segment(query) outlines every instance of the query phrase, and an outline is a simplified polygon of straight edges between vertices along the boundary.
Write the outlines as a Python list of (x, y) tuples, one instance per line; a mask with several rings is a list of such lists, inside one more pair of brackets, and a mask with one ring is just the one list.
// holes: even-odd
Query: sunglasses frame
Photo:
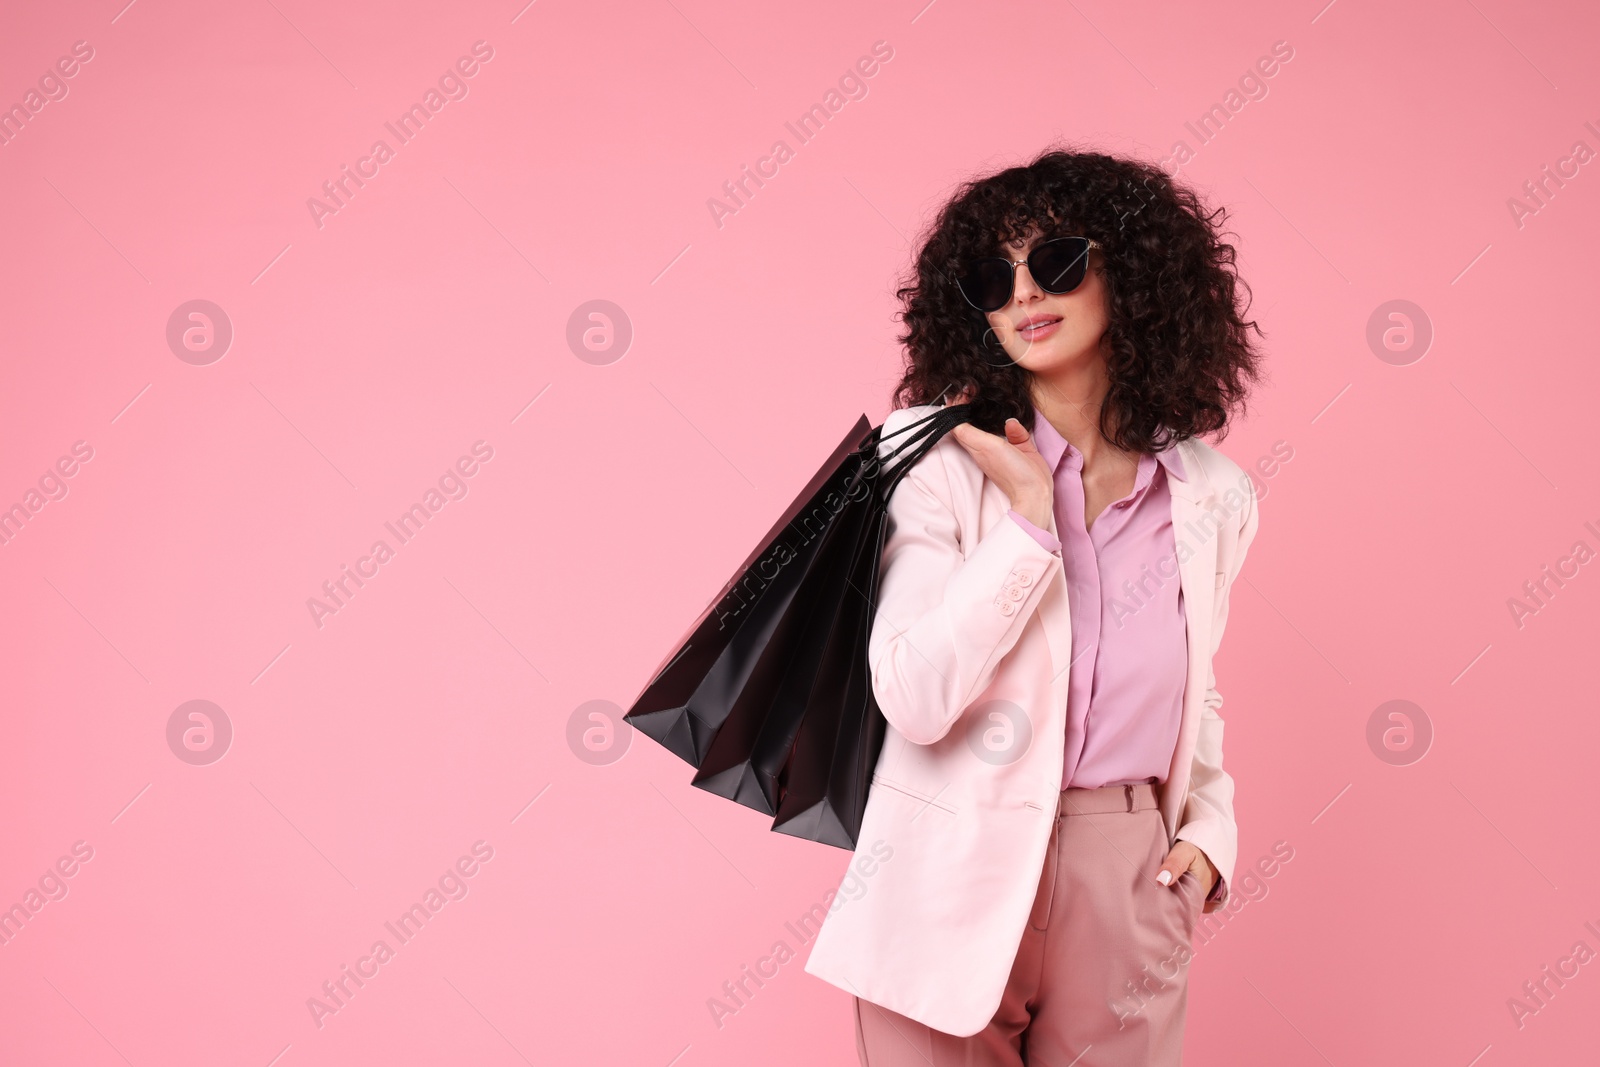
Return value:
[(1087, 242), (1083, 255), (1086, 260), (1090, 249), (1103, 249), (1103, 245), (1091, 238), (1071, 235), (1064, 235), (1040, 242), (1021, 260), (1012, 260), (1002, 256), (980, 257), (969, 261), (966, 274), (970, 275), (982, 262), (993, 261), (1006, 264), (1010, 271), (1010, 283), (1005, 299), (995, 307), (986, 309), (971, 299), (958, 276), (956, 280), (958, 290), (969, 305), (986, 314), (994, 313), (1007, 305), (1015, 294), (1016, 268), (1024, 264), (1028, 265), (1036, 284), (1044, 291), (1053, 295), (1062, 295), (1072, 292), (1082, 284), (1082, 279), (1072, 287), (1058, 291), (1050, 289), (1038, 280), (1031, 261), (1033, 256), (1046, 247), (1059, 241), (1075, 240)]

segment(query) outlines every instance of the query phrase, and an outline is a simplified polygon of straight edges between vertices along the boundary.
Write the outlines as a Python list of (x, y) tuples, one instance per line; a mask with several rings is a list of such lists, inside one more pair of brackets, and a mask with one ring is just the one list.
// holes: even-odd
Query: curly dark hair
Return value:
[(954, 281), (971, 257), (1002, 255), (1001, 246), (1038, 226), (1045, 237), (1072, 234), (1095, 238), (1103, 247), (1109, 323), (1108, 391), (1100, 413), (1100, 432), (1118, 448), (1149, 453), (1200, 433), (1225, 436), (1230, 415), (1243, 410), (1249, 385), (1261, 379), (1260, 356), (1248, 333), (1263, 334), (1255, 322), (1241, 318), (1249, 305), (1249, 286), (1235, 274), (1235, 248), (1222, 240), (1223, 207), (1209, 213), (1193, 190), (1175, 183), (1160, 166), (1098, 153), (1051, 148), (1029, 163), (964, 183), (941, 210), (898, 294), (903, 306), (906, 371), (894, 394), (895, 407), (934, 403), (970, 389), (974, 424), (998, 434), (1009, 415), (1033, 430), (1034, 412), (1029, 386), (1032, 373), (1011, 360), (995, 338), (984, 315), (965, 302)]

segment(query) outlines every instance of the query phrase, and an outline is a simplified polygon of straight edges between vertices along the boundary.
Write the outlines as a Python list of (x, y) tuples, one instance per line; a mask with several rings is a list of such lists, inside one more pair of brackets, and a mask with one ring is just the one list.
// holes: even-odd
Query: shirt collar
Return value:
[[(1064, 457), (1070, 454), (1074, 468), (1081, 470), (1081, 457), (1035, 406), (1034, 411), (1034, 437), (1036, 446), (1053, 473)], [(1187, 481), (1183, 461), (1175, 443), (1155, 454), (1155, 459), (1160, 462), (1170, 476), (1180, 481)], [(1141, 476), (1145, 466), (1141, 461)], [(1139, 482), (1143, 483), (1145, 479), (1141, 477)]]
[(1036, 446), (1052, 472), (1057, 468), (1067, 447), (1067, 442), (1035, 406), (1034, 411), (1034, 426), (1033, 433)]

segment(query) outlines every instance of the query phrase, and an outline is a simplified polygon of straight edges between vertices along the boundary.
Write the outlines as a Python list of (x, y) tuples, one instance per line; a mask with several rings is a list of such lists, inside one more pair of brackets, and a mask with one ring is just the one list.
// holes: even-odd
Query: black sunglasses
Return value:
[(1025, 261), (1035, 284), (1048, 293), (1059, 295), (1071, 292), (1081, 284), (1086, 276), (1090, 248), (1103, 248), (1096, 240), (1070, 235), (1045, 241), (1035, 246), (1022, 262), (999, 257), (985, 257), (969, 261), (964, 274), (958, 278), (958, 287), (969, 304), (985, 313), (997, 311), (1009, 302), (1014, 292), (1015, 268)]

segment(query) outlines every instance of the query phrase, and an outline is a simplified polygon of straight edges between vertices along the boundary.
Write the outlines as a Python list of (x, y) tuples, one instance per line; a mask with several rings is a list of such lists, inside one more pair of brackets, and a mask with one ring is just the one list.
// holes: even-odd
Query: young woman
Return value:
[(1223, 726), (1211, 663), (1224, 629), (1230, 590), (1259, 521), (1250, 477), (1196, 435), (1222, 435), (1260, 373), (1242, 284), (1214, 213), (1157, 167), (1104, 154), (1056, 151), (964, 186), (940, 214), (903, 290), (907, 366), (885, 434), (954, 401), (972, 404), (972, 424), (957, 426), (909, 471), (893, 494), (869, 655), (874, 695), (889, 724), (850, 869), (853, 893), (826, 918), (805, 969), (854, 994), (859, 1057), (868, 1065), (1175, 1065), (1180, 1062), (1191, 932), (1200, 915), (1225, 903), (1236, 851), (1232, 780), (1222, 767)]

